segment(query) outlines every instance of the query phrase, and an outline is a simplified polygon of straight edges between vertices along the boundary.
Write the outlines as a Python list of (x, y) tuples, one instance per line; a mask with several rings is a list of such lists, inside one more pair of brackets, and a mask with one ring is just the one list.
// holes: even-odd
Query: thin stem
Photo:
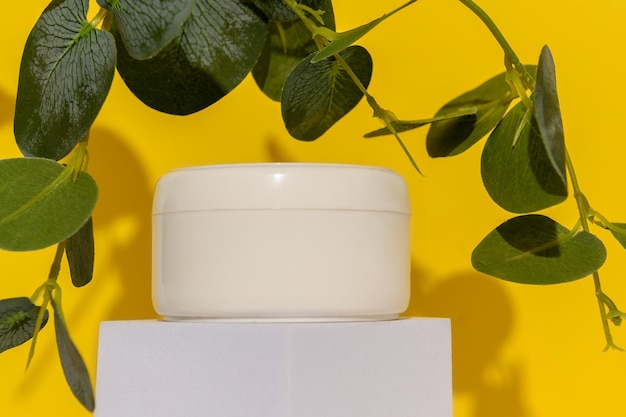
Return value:
[(506, 58), (523, 76), (524, 86), (529, 89), (532, 88), (532, 78), (515, 53), (501, 32), (493, 21), (484, 10), (483, 10), (475, 3), (471, 0), (458, 0), (463, 4), (482, 20), (504, 51)]
[(286, 5), (294, 12), (307, 28), (312, 34), (317, 28), (317, 25), (310, 19), (308, 17), (304, 12), (301, 7), (297, 4), (295, 0), (283, 0)]
[[(581, 227), (585, 232), (589, 232), (589, 209), (587, 201), (584, 195), (581, 191), (572, 161), (569, 154), (566, 149), (565, 153), (566, 159), (566, 167), (571, 180), (574, 196), (579, 213)], [(602, 300), (603, 294), (599, 272), (595, 270), (592, 275), (596, 297), (598, 303), (606, 344), (605, 350), (612, 348), (617, 348), (613, 341), (611, 330), (609, 326), (609, 320), (605, 303)]]
[(419, 174), (423, 175), (419, 167), (406, 146), (399, 136), (392, 123), (395, 119), (391, 112), (382, 108), (377, 102), (375, 98), (371, 95), (351, 68), (339, 54), (335, 54), (334, 56), (355, 84), (364, 95), (368, 103), (373, 110), (374, 116), (381, 120), (385, 125), (386, 127), (393, 135), (413, 167)]
[(38, 335), (42, 327), (44, 316), (51, 299), (51, 287), (50, 283), (56, 284), (60, 271), (61, 264), (66, 246), (66, 241), (58, 243), (54, 259), (50, 268), (47, 281), (41, 287), (37, 289), (33, 295), (34, 297), (39, 295), (43, 287), (43, 299), (35, 325), (33, 335), (27, 360), (26, 369), (28, 369), (34, 355), (36, 344), (38, 339)]

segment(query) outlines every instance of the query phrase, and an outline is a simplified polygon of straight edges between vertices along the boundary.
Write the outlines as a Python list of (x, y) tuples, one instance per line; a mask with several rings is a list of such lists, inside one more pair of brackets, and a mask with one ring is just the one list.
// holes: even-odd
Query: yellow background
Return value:
[[(150, 210), (152, 189), (158, 177), (169, 170), (189, 165), (265, 161), (312, 161), (369, 164), (393, 168), (408, 180), (413, 204), (412, 241), (413, 285), (410, 315), (452, 317), (453, 339), (454, 417), (539, 417), (625, 414), (624, 383), (626, 353), (602, 352), (604, 341), (591, 279), (550, 287), (529, 287), (502, 282), (471, 270), (470, 251), (487, 232), (511, 216), (491, 203), (481, 185), (479, 170), (480, 145), (460, 156), (443, 160), (429, 160), (424, 149), (425, 130), (408, 133), (404, 138), (426, 175), (422, 178), (413, 171), (398, 146), (390, 139), (362, 140), (362, 134), (379, 126), (364, 102), (316, 143), (299, 143), (288, 136), (283, 127), (278, 105), (263, 97), (249, 77), (236, 90), (213, 107), (185, 118), (160, 114), (142, 105), (116, 76), (109, 98), (94, 126), (90, 146), (90, 170), (100, 186), (100, 199), (94, 216), (97, 247), (95, 280), (84, 289), (72, 289), (65, 269), (62, 276), (65, 310), (71, 332), (95, 377), (98, 325), (103, 320), (155, 318), (150, 299)], [(568, 1), (532, 0), (483, 0), (478, 2), (493, 17), (524, 63), (535, 63), (542, 45), (549, 44), (555, 58), (567, 142), (583, 188), (594, 207), (615, 221), (626, 221), (623, 160), (626, 153), (625, 121), (626, 2), (622, 0)], [(422, 0), (378, 27), (361, 42), (374, 55), (374, 74), (370, 90), (380, 103), (405, 119), (430, 117), (443, 103), (503, 70), (501, 51), (479, 20), (455, 0)], [(26, 346), (0, 354), (0, 416), (87, 416), (71, 395), (62, 377), (51, 329), (43, 331), (36, 358), (25, 375)], [(0, 158), (18, 156), (11, 129), (21, 52), (27, 35), (47, 2), (30, 0), (3, 4), (3, 22), (0, 26)], [(0, 298), (28, 295), (45, 280), (54, 251), (46, 250), (33, 253), (0, 253)], [(335, 0), (338, 28), (344, 30), (377, 17), (401, 2)], [(606, 291), (626, 309), (626, 257), (622, 248), (609, 241), (609, 258), (601, 273)], [(547, 212), (568, 227), (576, 220), (576, 208), (571, 200)], [(626, 329), (615, 329), (617, 342), (626, 347)]]

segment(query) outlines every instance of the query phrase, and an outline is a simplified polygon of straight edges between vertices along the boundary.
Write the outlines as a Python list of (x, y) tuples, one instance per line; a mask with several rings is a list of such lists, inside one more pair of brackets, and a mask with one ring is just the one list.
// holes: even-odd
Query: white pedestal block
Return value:
[(393, 321), (319, 323), (274, 323), (127, 321), (101, 323), (96, 391), (96, 417), (404, 417), (452, 417), (450, 322), (446, 319), (402, 319)]

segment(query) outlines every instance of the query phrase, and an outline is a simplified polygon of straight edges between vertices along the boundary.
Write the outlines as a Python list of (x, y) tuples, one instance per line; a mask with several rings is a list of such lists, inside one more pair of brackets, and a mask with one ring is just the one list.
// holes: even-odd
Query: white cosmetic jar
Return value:
[(316, 321), (338, 321), (393, 319), (408, 307), (410, 288), (410, 205), (406, 183), (398, 174), (383, 168), (355, 165), (299, 163), (261, 163), (205, 166), (176, 170), (166, 174), (157, 182), (153, 207), (153, 302), (156, 312), (167, 320)]

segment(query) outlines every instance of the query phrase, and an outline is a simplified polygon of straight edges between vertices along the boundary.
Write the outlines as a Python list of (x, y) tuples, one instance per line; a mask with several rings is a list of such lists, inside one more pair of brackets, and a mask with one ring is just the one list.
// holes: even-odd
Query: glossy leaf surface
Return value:
[(38, 158), (16, 158), (0, 160), (0, 249), (22, 251), (40, 249), (62, 241), (74, 234), (90, 217), (97, 199), (97, 187), (93, 178), (82, 171), (74, 183), (71, 172), (66, 171), (64, 166), (51, 160)]
[(537, 125), (544, 143), (549, 159), (552, 164), (554, 169), (559, 175), (565, 186), (567, 182), (566, 175), (566, 153), (564, 139), (564, 134), (559, 102), (557, 93), (555, 69), (553, 58), (548, 47), (544, 46), (541, 52), (537, 73), (536, 87), (535, 92), (535, 109)]
[(137, 59), (145, 59), (154, 55), (178, 34), (184, 22), (188, 17), (196, 0), (98, 0), (98, 4), (111, 12), (127, 51), (133, 57)]
[(72, 149), (87, 133), (101, 108), (111, 86), (115, 67), (115, 46), (111, 34), (94, 28), (85, 21), (89, 0), (55, 0), (44, 11), (28, 37), (21, 62), (15, 114), (14, 128), (17, 144), (24, 155), (42, 157), (58, 160), (68, 154)]
[[(324, 133), (335, 123), (356, 106), (363, 96), (361, 91), (348, 75), (342, 65), (332, 57), (314, 64), (310, 62), (310, 56), (302, 61), (292, 72), (285, 85), (282, 97), (282, 115), (287, 129), (293, 137), (300, 140), (309, 141), (315, 140)], [(341, 56), (354, 72), (363, 85), (367, 87), (371, 78), (372, 70), (372, 61), (370, 55), (363, 47), (353, 46), (341, 52)]]
[(75, 287), (80, 287), (85, 285), (92, 281), (94, 265), (94, 256), (95, 254), (94, 247), (93, 224), (91, 216), (82, 227), (67, 240), (65, 251), (67, 260), (69, 265), (70, 274), (72, 282)]
[[(511, 102), (515, 97), (506, 79), (506, 73), (502, 73), (490, 79), (476, 88), (465, 93), (446, 104), (436, 113), (436, 117), (465, 112), (469, 109), (476, 109), (476, 119), (466, 118), (454, 118), (433, 123), (430, 128), (426, 138), (427, 150), (431, 157), (445, 157), (459, 154), (467, 150), (494, 129), (505, 114)], [(530, 73), (534, 72), (534, 66), (526, 66)]]
[[(317, 50), (317, 46), (313, 40), (311, 34), (302, 21), (298, 20), (289, 22), (270, 21), (268, 34), (263, 51), (252, 71), (255, 80), (260, 89), (270, 98), (276, 101), (280, 101), (284, 84), (292, 70), (306, 57)], [(335, 24), (331, 0), (324, 0), (319, 9), (324, 11), (324, 22), (326, 26), (334, 30)]]
[(181, 115), (191, 114), (203, 109), (219, 100), (237, 86), (251, 70), (262, 50), (267, 32), (267, 24), (253, 6), (242, 0), (223, 1), (217, 0), (196, 0), (193, 8), (177, 36), (154, 56), (144, 60), (137, 60), (131, 57), (125, 49), (116, 24), (112, 28), (118, 49), (118, 71), (132, 92), (147, 105), (162, 112)]
[(554, 168), (547, 153), (531, 112), (521, 102), (514, 106), (489, 137), (483, 150), (481, 162), (481, 172), (484, 186), (493, 200), (504, 209), (514, 213), (527, 213), (543, 209), (559, 203), (565, 200), (567, 196), (567, 188)]
[(472, 264), (476, 270), (501, 279), (518, 283), (547, 285), (568, 282), (583, 278), (593, 273), (603, 264), (606, 258), (606, 251), (602, 242), (593, 235), (583, 231), (573, 233), (551, 219), (541, 215), (532, 214), (513, 218), (502, 224), (486, 236), (474, 250), (472, 256)]
[[(20, 345), (31, 339), (33, 335), (38, 315), (41, 307), (34, 305), (28, 297), (19, 297), (0, 300), (0, 353), (12, 348)], [(46, 325), (48, 318), (47, 310), (44, 314), (41, 329)]]
[(86, 365), (76, 347), (70, 337), (63, 316), (54, 300), (51, 300), (54, 311), (54, 321), (57, 345), (60, 360), (65, 377), (69, 387), (74, 395), (88, 411), (93, 411), (95, 407), (94, 394), (89, 374)]

